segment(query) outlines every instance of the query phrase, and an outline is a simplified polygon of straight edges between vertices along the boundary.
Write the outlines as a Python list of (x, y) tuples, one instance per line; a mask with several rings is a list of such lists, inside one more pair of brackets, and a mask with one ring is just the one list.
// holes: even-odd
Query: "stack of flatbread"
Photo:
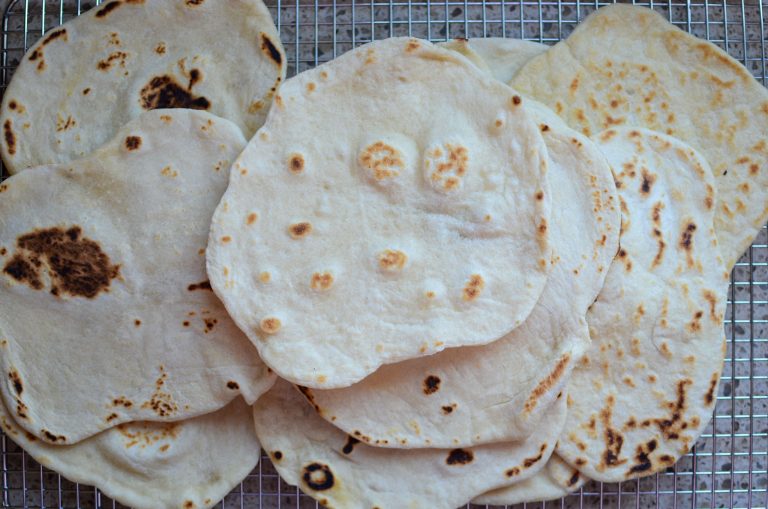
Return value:
[(437, 45), (408, 37), (372, 42), (285, 81), (285, 56), (268, 12), (259, 0), (137, 2), (115, 0), (51, 31), (27, 53), (2, 101), (2, 160), (15, 175), (0, 184), (0, 358), (5, 377), (0, 385), (0, 426), (42, 464), (134, 507), (211, 507), (252, 469), (264, 447), (281, 476), (329, 508), (451, 508), (471, 502), (500, 505), (560, 498), (592, 479), (611, 483), (661, 472), (688, 452), (711, 417), (725, 353), (723, 321), (730, 269), (767, 219), (768, 93), (743, 67), (715, 46), (680, 31), (648, 9), (626, 5), (602, 7), (555, 47), (509, 39), (457, 40)]

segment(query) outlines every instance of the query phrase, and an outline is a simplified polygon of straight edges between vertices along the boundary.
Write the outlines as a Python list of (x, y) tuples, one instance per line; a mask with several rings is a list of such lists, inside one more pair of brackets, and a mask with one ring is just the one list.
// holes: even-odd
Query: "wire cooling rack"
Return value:
[[(732, 272), (726, 321), (728, 351), (714, 418), (692, 452), (663, 474), (619, 484), (592, 483), (562, 500), (527, 507), (733, 508), (738, 507), (763, 508), (768, 507), (768, 262), (768, 234), (765, 228)], [(297, 0), (291, 1), (267, 0), (289, 57), (289, 76), (322, 63), (362, 43), (391, 36), (410, 35), (440, 41), (448, 38), (502, 36), (529, 39), (550, 44), (568, 36), (579, 21), (604, 3), (571, 1), (455, 1)], [(700, 0), (688, 2), (644, 2), (683, 29), (715, 43), (746, 65), (753, 74), (766, 85), (768, 6), (763, 0), (721, 1)], [(92, 509), (122, 507), (95, 489), (73, 483), (38, 465), (6, 436), (0, 435), (3, 508), (73, 508)], [(3, 91), (25, 50), (48, 30), (100, 2), (11, 0), (3, 12), (0, 87)], [(266, 455), (256, 470), (217, 506), (223, 508), (317, 508), (313, 500), (281, 481)], [(7, 175), (1, 168), (0, 179)]]

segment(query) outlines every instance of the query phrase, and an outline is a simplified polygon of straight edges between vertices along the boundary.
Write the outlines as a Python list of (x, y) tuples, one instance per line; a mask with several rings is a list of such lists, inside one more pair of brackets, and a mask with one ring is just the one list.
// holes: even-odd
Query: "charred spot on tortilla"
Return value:
[(261, 34), (261, 42), (262, 40), (261, 48), (277, 65), (281, 65), (282, 61), (282, 56), (276, 46), (272, 42), (266, 34)]
[(446, 460), (446, 464), (451, 465), (461, 465), (468, 464), (472, 462), (474, 458), (473, 452), (463, 449), (454, 449), (449, 452), (449, 454)]
[(441, 382), (440, 378), (434, 375), (430, 375), (425, 378), (423, 385), (423, 392), (427, 395), (433, 394), (439, 390), (439, 386)]
[(3, 272), (36, 290), (41, 290), (43, 286), (41, 276), (45, 264), (51, 281), (51, 293), (55, 296), (65, 293), (74, 296), (92, 299), (102, 292), (108, 292), (112, 279), (118, 278), (120, 266), (112, 264), (109, 257), (97, 242), (83, 236), (80, 226), (72, 226), (65, 230), (61, 227), (38, 229), (17, 238), (16, 246), (17, 250), (11, 260), (5, 265)]
[(322, 491), (330, 489), (334, 486), (334, 476), (330, 468), (326, 465), (314, 462), (304, 467), (303, 479), (306, 485), (311, 489), (317, 491)]
[(186, 88), (181, 85), (171, 76), (166, 74), (154, 77), (141, 89), (140, 96), (140, 103), (144, 110), (148, 110), (168, 108), (185, 108), (202, 110), (206, 110), (210, 109), (211, 105), (210, 101), (204, 96), (196, 96), (192, 93), (191, 89), (194, 84), (191, 75), (189, 86)]

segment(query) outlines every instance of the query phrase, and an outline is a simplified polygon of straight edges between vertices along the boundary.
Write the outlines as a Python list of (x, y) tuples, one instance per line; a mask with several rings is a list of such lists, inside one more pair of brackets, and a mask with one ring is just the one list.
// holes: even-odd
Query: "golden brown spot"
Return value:
[(228, 381), (226, 385), (228, 389), (233, 390), (237, 390), (239, 389), (239, 385), (237, 382), (233, 381)]
[(98, 18), (103, 18), (105, 17), (114, 10), (121, 6), (122, 2), (118, 0), (114, 0), (109, 2), (103, 6), (100, 10), (96, 12), (95, 17)]
[(477, 274), (470, 275), (469, 281), (468, 281), (463, 289), (463, 301), (472, 301), (478, 298), (485, 286), (485, 282), (481, 275)]
[(275, 317), (269, 317), (261, 320), (260, 325), (260, 329), (264, 332), (268, 334), (273, 334), (278, 332), (281, 327), (281, 323), (279, 319)]
[(579, 79), (577, 75), (571, 82), (569, 88), (571, 94), (575, 94), (578, 89), (579, 85)]
[(303, 479), (306, 485), (311, 489), (317, 491), (323, 491), (332, 488), (334, 484), (334, 477), (329, 467), (319, 463), (313, 463), (304, 467)]
[(693, 251), (693, 234), (696, 230), (696, 225), (690, 221), (686, 225), (683, 231), (680, 236), (679, 247), (686, 251), (688, 267), (692, 267), (694, 263), (693, 262), (692, 249)]
[(497, 119), (494, 124), (497, 128), (502, 126), (503, 125), (503, 121), (499, 119)]
[(6, 119), (3, 127), (4, 129), (4, 137), (7, 147), (8, 153), (13, 156), (16, 152), (16, 141), (14, 133), (12, 127), (12, 123), (11, 119)]
[(247, 225), (251, 225), (257, 220), (258, 216), (256, 213), (249, 213), (246, 219), (246, 223)]
[(409, 40), (406, 46), (406, 52), (410, 53), (416, 50), (420, 47), (420, 45), (419, 41), (412, 39), (410, 40)]
[(600, 468), (611, 467), (617, 466), (626, 463), (627, 459), (620, 459), (624, 438), (618, 429), (613, 428), (611, 425), (612, 412), (615, 401), (614, 396), (607, 396), (606, 405), (599, 414), (603, 429), (606, 447), (601, 458)]
[(271, 280), (271, 276), (269, 272), (264, 271), (259, 274), (259, 280), (263, 283), (267, 283)]
[(115, 413), (111, 413), (110, 415), (106, 417), (106, 422), (108, 422), (108, 423), (118, 418), (118, 415)]
[(536, 195), (535, 196), (536, 200), (540, 201), (543, 200), (544, 196), (544, 195), (543, 191), (537, 191)]
[(540, 447), (540, 451), (538, 455), (534, 457), (524, 459), (523, 464), (523, 468), (529, 468), (542, 459), (544, 452), (546, 449), (546, 442)]
[(311, 233), (312, 229), (312, 225), (307, 222), (298, 222), (300, 223), (295, 223), (290, 226), (289, 229), (290, 236), (295, 239), (303, 238)]
[(186, 5), (193, 7), (200, 5), (205, 1), (203, 0), (186, 0)]
[(222, 236), (221, 238), (221, 242), (226, 244), (227, 243), (228, 243), (232, 240), (230, 236)]
[(407, 261), (407, 256), (403, 251), (386, 249), (378, 255), (379, 267), (384, 270), (391, 271), (403, 269)]
[(398, 176), (405, 166), (401, 153), (395, 148), (381, 141), (378, 141), (366, 147), (360, 155), (360, 163), (363, 168), (369, 171), (370, 175), (377, 181), (381, 181)]
[(178, 405), (174, 402), (171, 394), (162, 390), (168, 377), (163, 366), (160, 366), (160, 374), (155, 383), (155, 390), (148, 401), (144, 402), (141, 406), (142, 409), (152, 409), (159, 417), (166, 417), (174, 415), (178, 410)]
[(564, 374), (571, 359), (570, 353), (566, 353), (560, 358), (550, 374), (544, 379), (540, 381), (530, 394), (524, 405), (525, 412), (528, 413), (532, 411), (536, 406), (540, 398), (554, 387)]
[(135, 327), (140, 327), (142, 323), (141, 320), (137, 319), (135, 319), (134, 322)]
[(430, 395), (438, 391), (441, 381), (439, 377), (433, 375), (429, 375), (424, 379), (423, 384), (423, 391), (425, 395)]
[(714, 401), (715, 397), (715, 392), (719, 378), (719, 372), (715, 372), (711, 378), (709, 387), (706, 393), (705, 392), (704, 400), (707, 405), (711, 405)]
[(303, 171), (305, 163), (303, 156), (299, 154), (292, 154), (289, 159), (289, 168), (291, 172), (295, 173), (299, 173)]
[(172, 119), (173, 118), (169, 115), (162, 115), (159, 117), (163, 122), (167, 123), (171, 123)]
[(325, 291), (331, 288), (332, 284), (333, 286), (334, 279), (331, 273), (326, 271), (321, 273), (315, 272), (312, 276), (310, 285), (313, 290), (321, 291)]
[(5, 265), (3, 272), (39, 291), (44, 287), (41, 277), (44, 270), (43, 265), (47, 265), (47, 272), (51, 282), (51, 293), (57, 297), (62, 292), (75, 296), (93, 298), (102, 291), (107, 292), (112, 279), (118, 278), (120, 265), (111, 265), (109, 257), (102, 251), (99, 244), (87, 238), (81, 236), (82, 230), (77, 225), (65, 230), (59, 227), (34, 231), (18, 237), (16, 245), (17, 250), (10, 261)]
[(106, 59), (100, 60), (97, 64), (97, 69), (101, 71), (108, 71), (117, 63), (121, 68), (125, 68), (126, 59), (129, 57), (128, 53), (121, 51), (117, 51), (111, 53)]
[[(195, 505), (192, 501), (188, 500), (186, 501), (185, 501), (183, 506), (184, 508), (185, 509), (194, 509)], [(191, 0), (187, 0), (187, 3), (188, 5)]]
[(444, 405), (441, 407), (442, 411), (443, 414), (446, 415), (450, 414), (457, 408), (457, 404), (453, 403), (449, 405)]
[(41, 45), (45, 46), (55, 40), (60, 38), (65, 41), (68, 41), (67, 30), (64, 28), (59, 28), (50, 32), (47, 36), (43, 41)]
[(270, 39), (267, 35), (261, 33), (261, 48), (264, 53), (279, 67), (282, 63), (283, 58), (281, 53), (276, 46)]
[(133, 406), (133, 402), (127, 399), (123, 396), (121, 396), (121, 397), (113, 399), (112, 403), (114, 407), (115, 406), (122, 406), (126, 408), (130, 408)]
[(758, 164), (753, 163), (753, 164), (750, 165), (749, 170), (750, 174), (754, 176), (755, 175), (757, 175), (759, 168)]
[(446, 460), (446, 464), (451, 465), (463, 465), (471, 463), (475, 457), (471, 451), (463, 449), (455, 449), (450, 451)]
[(202, 319), (204, 326), (204, 330), (202, 331), (206, 334), (207, 334), (214, 329), (215, 325), (218, 324), (218, 319), (214, 318), (209, 318), (207, 317)]
[(516, 476), (520, 474), (520, 468), (518, 467), (514, 467), (505, 471), (505, 475), (508, 477), (512, 477)]

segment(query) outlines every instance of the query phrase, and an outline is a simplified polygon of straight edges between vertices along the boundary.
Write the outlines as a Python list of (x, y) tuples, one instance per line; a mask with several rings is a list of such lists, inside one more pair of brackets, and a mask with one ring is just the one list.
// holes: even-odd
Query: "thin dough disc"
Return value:
[(235, 124), (203, 112), (182, 109), (149, 111), (122, 128), (114, 139), (88, 157), (68, 164), (39, 167), (18, 174), (0, 183), (0, 360), (2, 364), (2, 397), (21, 427), (49, 442), (71, 444), (119, 423), (137, 420), (176, 421), (221, 408), (240, 393), (252, 403), (275, 379), (258, 357), (256, 350), (231, 320), (206, 279), (204, 255), (211, 215), (227, 184), (229, 166), (246, 142)]
[(590, 342), (585, 315), (600, 290), (618, 246), (620, 211), (611, 168), (593, 142), (569, 128), (553, 113), (536, 102), (527, 101), (530, 113), (542, 131), (550, 159), (548, 176), (552, 186), (553, 211), (550, 231), (553, 254), (553, 268), (540, 299), (526, 322), (501, 339), (488, 345), (450, 349), (431, 356), (385, 366), (352, 387), (330, 390), (304, 391), (317, 406), (322, 416), (350, 434), (357, 430), (378, 446), (403, 448), (469, 446), (475, 444), (522, 439), (534, 432), (540, 420), (563, 387)]
[(210, 281), (235, 321), (255, 343), (262, 357), (279, 375), (293, 382), (316, 388), (346, 387), (376, 370), (380, 365), (432, 354), (448, 347), (490, 343), (524, 322), (544, 287), (549, 270), (548, 226), (550, 199), (546, 178), (546, 147), (519, 94), (480, 72), (462, 56), (413, 38), (392, 38), (360, 47), (326, 64), (288, 80), (281, 89), (267, 122), (235, 163), (229, 187), (214, 216), (207, 256)]
[(75, 445), (53, 445), (40, 441), (20, 428), (0, 400), (0, 429), (42, 465), (55, 471), (73, 482), (95, 486), (108, 496), (135, 509), (211, 508), (243, 479), (257, 465), (260, 455), (260, 445), (255, 435), (251, 408), (239, 397), (217, 412), (174, 423), (131, 422), (106, 430)]
[(319, 418), (296, 390), (285, 381), (279, 380), (274, 387), (254, 405), (256, 433), (280, 475), (289, 484), (297, 486), (324, 505), (341, 509), (364, 508), (430, 508), (451, 509), (468, 503), (473, 497), (514, 480), (522, 481), (531, 477), (546, 463), (565, 417), (565, 402), (561, 397), (535, 434), (524, 441), (493, 444), (469, 448), (396, 450), (367, 446)]
[(113, 137), (118, 129), (147, 109), (166, 108), (190, 108), (204, 110), (235, 122), (248, 137), (260, 127), (266, 116), (275, 88), (285, 77), (286, 60), (279, 37), (268, 10), (261, 0), (111, 0), (46, 33), (23, 57), (3, 98), (0, 120), (4, 132), (0, 150), (4, 163), (12, 174), (31, 166), (68, 162), (86, 155)]
[(715, 211), (714, 180), (703, 158), (690, 147), (672, 137), (643, 129), (615, 128), (594, 137), (614, 169), (622, 210), (622, 230), (618, 255), (611, 266), (602, 291), (587, 315), (593, 346), (573, 373), (567, 389), (571, 398), (565, 431), (558, 441), (557, 454), (587, 476), (601, 482), (617, 482), (662, 471), (688, 452), (711, 417), (725, 352), (723, 322), (728, 274), (722, 262), (713, 225)]
[(569, 37), (526, 65), (511, 82), (513, 87), (544, 103), (562, 116), (569, 125), (589, 136), (614, 126), (639, 126), (670, 134), (689, 144), (706, 158), (715, 177), (717, 196), (715, 226), (726, 267), (730, 269), (768, 219), (768, 90), (755, 80), (748, 70), (714, 44), (697, 38), (672, 25), (660, 15), (646, 8), (623, 4), (602, 7), (581, 23)]

